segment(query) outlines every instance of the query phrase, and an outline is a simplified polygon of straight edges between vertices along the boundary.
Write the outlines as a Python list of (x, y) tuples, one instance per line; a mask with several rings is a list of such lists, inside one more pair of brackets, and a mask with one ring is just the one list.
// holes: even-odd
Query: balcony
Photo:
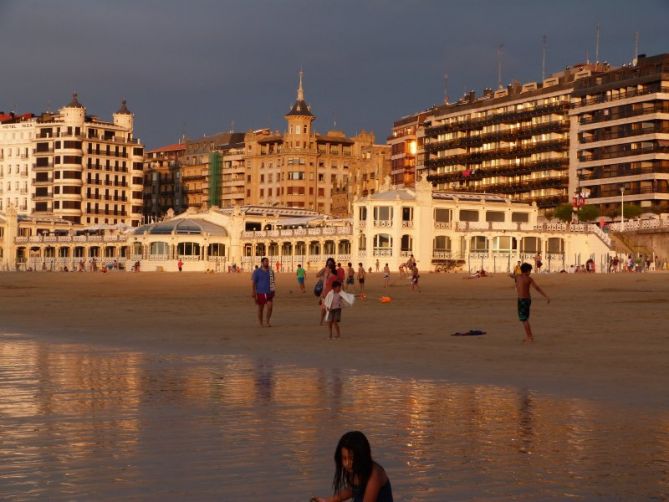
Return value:
[(580, 102), (575, 102), (571, 105), (575, 108), (579, 108), (595, 104), (618, 101), (634, 97), (658, 93), (669, 93), (669, 87), (658, 86), (651, 86), (648, 88), (640, 90), (636, 89), (630, 91), (620, 92), (614, 96), (615, 95), (602, 95), (589, 98), (581, 99)]

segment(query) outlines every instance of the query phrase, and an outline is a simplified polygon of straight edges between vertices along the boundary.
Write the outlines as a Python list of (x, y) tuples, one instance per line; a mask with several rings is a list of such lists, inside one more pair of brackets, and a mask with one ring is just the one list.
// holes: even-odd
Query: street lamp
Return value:
[(625, 189), (624, 186), (620, 186), (621, 200), (621, 223), (620, 232), (624, 231), (624, 193)]

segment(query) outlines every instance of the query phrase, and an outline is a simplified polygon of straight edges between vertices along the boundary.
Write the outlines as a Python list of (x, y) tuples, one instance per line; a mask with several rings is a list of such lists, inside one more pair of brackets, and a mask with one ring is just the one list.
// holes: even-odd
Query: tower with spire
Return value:
[(313, 133), (312, 128), (312, 124), (316, 117), (311, 111), (310, 107), (305, 100), (303, 86), (303, 71), (301, 70), (299, 74), (299, 82), (296, 101), (292, 106), (290, 110), (285, 116), (288, 127), (286, 133), (284, 146), (291, 149), (305, 150), (309, 148), (311, 138)]

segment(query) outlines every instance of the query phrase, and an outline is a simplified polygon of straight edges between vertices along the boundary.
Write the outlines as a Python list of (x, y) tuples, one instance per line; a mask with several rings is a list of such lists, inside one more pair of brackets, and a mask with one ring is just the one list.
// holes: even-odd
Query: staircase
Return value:
[(617, 232), (610, 232), (609, 235), (611, 239), (612, 249), (616, 252), (621, 254), (637, 256), (638, 254), (652, 256), (653, 254), (653, 250), (645, 246), (639, 245), (635, 242), (634, 234)]

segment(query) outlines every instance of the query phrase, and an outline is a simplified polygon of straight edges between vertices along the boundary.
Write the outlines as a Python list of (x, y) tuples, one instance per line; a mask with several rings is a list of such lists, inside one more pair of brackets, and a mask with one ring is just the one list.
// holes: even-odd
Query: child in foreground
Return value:
[(370, 501), (381, 502), (393, 502), (391, 483), (383, 467), (372, 460), (370, 444), (364, 434), (358, 431), (351, 431), (343, 435), (339, 441), (335, 451), (335, 473), (333, 481), (334, 495), (327, 498), (313, 497), (311, 502), (341, 502), (352, 499), (356, 502)]
[(534, 339), (529, 321), (531, 302), (530, 288), (532, 287), (538, 291), (541, 295), (545, 297), (548, 303), (550, 303), (550, 299), (546, 293), (542, 290), (530, 276), (533, 266), (527, 263), (523, 263), (520, 268), (521, 275), (510, 275), (514, 278), (518, 296), (518, 315), (519, 319), (523, 324), (525, 331), (524, 343), (532, 343)]
[(332, 288), (323, 300), (323, 304), (326, 311), (326, 315), (325, 319), (328, 323), (329, 333), (329, 338), (333, 340), (333, 326), (336, 333), (335, 339), (340, 337), (340, 329), (339, 324), (341, 320), (341, 311), (344, 305), (351, 306), (354, 301), (354, 295), (342, 291), (342, 285), (340, 281), (337, 280), (332, 283)]

